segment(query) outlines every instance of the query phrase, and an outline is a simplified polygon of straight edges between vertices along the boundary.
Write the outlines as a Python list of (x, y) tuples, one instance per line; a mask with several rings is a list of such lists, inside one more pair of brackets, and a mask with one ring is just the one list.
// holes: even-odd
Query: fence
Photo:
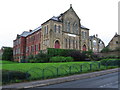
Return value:
[(94, 62), (90, 63), (86, 63), (74, 64), (69, 65), (65, 64), (58, 66), (52, 66), (44, 68), (35, 68), (37, 67), (31, 68), (28, 70), (27, 71), (19, 70), (19, 72), (24, 72), (23, 74), (19, 73), (14, 73), (11, 71), (7, 71), (7, 73), (6, 74), (2, 74), (4, 75), (2, 81), (3, 84), (15, 82), (27, 81), (32, 80), (42, 80), (50, 78), (54, 78), (62, 76), (66, 76), (74, 74), (78, 74), (88, 72), (96, 71), (109, 68), (115, 67), (117, 66), (112, 66), (106, 65), (108, 64), (103, 65), (99, 62)]

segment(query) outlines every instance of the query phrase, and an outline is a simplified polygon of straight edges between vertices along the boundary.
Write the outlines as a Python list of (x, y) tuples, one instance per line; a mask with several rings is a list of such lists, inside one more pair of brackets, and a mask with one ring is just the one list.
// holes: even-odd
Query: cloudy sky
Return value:
[(74, 9), (81, 20), (81, 24), (90, 29), (90, 35), (98, 34), (98, 37), (104, 41), (106, 46), (117, 31), (118, 33), (118, 1), (120, 0), (0, 0), (0, 47), (3, 46), (8, 46), (12, 47), (13, 45), (13, 41), (16, 37), (17, 34), (21, 34), (23, 31), (27, 31), (30, 29), (34, 29), (41, 25), (44, 22), (53, 16), (57, 16), (62, 13), (69, 9), (71, 3), (73, 8)]

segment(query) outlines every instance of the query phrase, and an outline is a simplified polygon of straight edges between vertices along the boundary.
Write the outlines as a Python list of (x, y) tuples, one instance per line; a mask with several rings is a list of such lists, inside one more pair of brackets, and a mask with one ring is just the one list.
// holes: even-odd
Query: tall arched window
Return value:
[(84, 31), (82, 31), (82, 39), (84, 39)]
[(66, 38), (65, 41), (65, 47), (67, 50), (67, 45), (68, 45), (67, 42), (68, 44), (68, 40)]
[(93, 40), (93, 45), (96, 46), (97, 44), (96, 40)]
[(70, 45), (71, 47), (70, 38), (69, 40), (69, 49), (71, 48)]
[(76, 50), (78, 47), (78, 43), (76, 39)]
[(67, 32), (70, 32), (70, 23), (71, 22), (67, 21)]
[(58, 33), (60, 33), (61, 27), (59, 24), (58, 29)]
[(75, 41), (73, 39), (73, 49), (75, 49)]
[(58, 26), (54, 25), (54, 32), (56, 32), (57, 27)]
[(75, 29), (77, 35), (78, 33), (78, 26), (75, 22)]

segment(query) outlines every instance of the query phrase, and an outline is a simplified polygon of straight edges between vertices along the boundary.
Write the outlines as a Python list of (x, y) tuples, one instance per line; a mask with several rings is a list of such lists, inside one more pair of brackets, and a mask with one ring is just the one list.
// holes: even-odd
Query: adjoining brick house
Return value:
[(35, 55), (41, 50), (46, 51), (48, 47), (49, 48), (53, 48), (68, 49), (74, 49), (82, 51), (88, 51), (89, 49), (89, 29), (81, 25), (80, 21), (81, 21), (77, 14), (76, 13), (73, 9), (71, 5), (70, 8), (68, 10), (56, 17), (57, 16), (54, 16), (42, 24), (38, 28), (34, 30), (30, 30), (29, 32), (26, 31), (22, 33), (23, 34), (17, 36), (16, 40), (13, 41), (14, 45), (13, 49), (14, 53), (14, 60), (20, 62), (21, 59), (25, 59), (28, 56), (32, 54)]
[(29, 33), (28, 31), (24, 31), (21, 35), (17, 35), (17, 38), (12, 42), (14, 42), (13, 49), (13, 56), (15, 61), (19, 61), (20, 63), (20, 60), (24, 59), (28, 56), (32, 54), (33, 55), (39, 54), (38, 53), (40, 49), (40, 43), (41, 39), (40, 41), (41, 37), (41, 27), (39, 27), (33, 30), (29, 30)]
[(120, 35), (118, 35), (117, 32), (108, 44), (107, 46), (109, 49), (114, 51), (115, 50), (120, 49)]

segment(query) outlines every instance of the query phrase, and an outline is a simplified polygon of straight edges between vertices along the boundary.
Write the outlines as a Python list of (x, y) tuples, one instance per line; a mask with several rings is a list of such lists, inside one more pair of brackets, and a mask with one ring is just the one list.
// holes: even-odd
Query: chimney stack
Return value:
[(31, 28), (29, 31), (30, 32), (32, 32)]

